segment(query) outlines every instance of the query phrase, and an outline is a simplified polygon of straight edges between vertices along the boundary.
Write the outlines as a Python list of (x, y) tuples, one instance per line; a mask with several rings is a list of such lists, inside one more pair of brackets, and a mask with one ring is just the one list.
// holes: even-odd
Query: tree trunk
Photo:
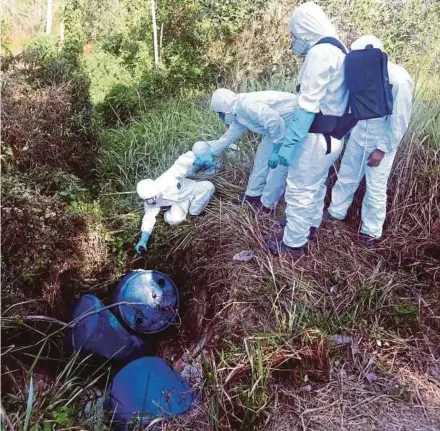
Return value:
[(47, 0), (47, 5), (46, 24), (46, 35), (47, 35), (51, 34), (52, 28), (52, 0)]
[(160, 62), (160, 58), (163, 44), (163, 34), (164, 24), (162, 21), (160, 31), (159, 48), (159, 60)]
[(155, 0), (150, 0), (152, 17), (153, 31), (154, 51), (154, 56), (155, 68), (158, 68), (159, 64), (158, 42), (157, 34), (156, 13)]

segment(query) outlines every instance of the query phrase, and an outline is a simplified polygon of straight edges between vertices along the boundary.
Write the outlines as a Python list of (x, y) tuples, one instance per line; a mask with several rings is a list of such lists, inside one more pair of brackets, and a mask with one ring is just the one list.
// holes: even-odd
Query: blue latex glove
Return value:
[(146, 252), (147, 248), (147, 244), (150, 237), (150, 233), (146, 232), (142, 232), (141, 237), (137, 244), (135, 248), (137, 253), (139, 253)]
[(193, 165), (199, 168), (210, 168), (215, 167), (215, 161), (200, 160), (198, 157), (193, 163)]
[(193, 165), (199, 168), (210, 168), (215, 167), (215, 163), (214, 156), (210, 153), (206, 152), (208, 153), (199, 154), (197, 155), (195, 160), (193, 163)]
[(270, 155), (269, 154), (268, 165), (271, 168), (269, 169), (274, 169), (278, 166), (279, 162), (279, 157), (278, 153), (281, 147), (281, 144), (276, 144), (273, 149)]
[(285, 166), (289, 166), (291, 162), (294, 146), (302, 142), (307, 136), (309, 130), (316, 114), (307, 111), (299, 107), (295, 112), (292, 119), (288, 125), (284, 141), (278, 153), (279, 159), (279, 163)]

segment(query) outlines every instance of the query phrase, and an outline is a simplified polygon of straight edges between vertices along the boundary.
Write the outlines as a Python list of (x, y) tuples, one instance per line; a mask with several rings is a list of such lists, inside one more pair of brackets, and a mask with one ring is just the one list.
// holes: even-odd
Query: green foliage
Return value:
[(350, 0), (342, 15), (340, 12), (340, 2), (333, 0), (321, 0), (319, 2), (337, 22), (340, 33), (349, 45), (358, 37), (365, 34), (374, 34), (383, 41), (385, 50), (392, 59), (401, 64), (410, 61), (413, 66), (417, 66), (417, 60), (425, 56), (436, 47), (436, 43), (439, 39), (438, 27), (440, 20), (440, 3), (436, 1), (412, 0), (390, 0), (383, 2), (378, 2), (374, 0)]
[(119, 85), (124, 85), (128, 86), (133, 83), (132, 73), (125, 67), (121, 58), (115, 55), (100, 49), (98, 49), (95, 53), (84, 60), (84, 72), (90, 77), (91, 87), (91, 99), (96, 104), (102, 103), (104, 99), (113, 88)]
[(84, 15), (84, 6), (88, 2), (84, 0), (70, 0), (67, 4), (63, 15), (65, 26), (65, 38), (63, 47), (61, 53), (61, 57), (65, 59), (72, 64), (75, 69), (79, 69), (85, 42), (86, 44), (86, 36), (82, 26), (82, 22)]
[(0, 43), (1, 43), (0, 47), (1, 49), (0, 54), (2, 57), (11, 55), (10, 45), (11, 41), (9, 36), (9, 32), (11, 28), (11, 24), (9, 20), (2, 17), (0, 23), (2, 31), (2, 35)]
[(71, 427), (75, 425), (76, 420), (75, 416), (77, 413), (74, 408), (65, 406), (63, 406), (51, 412), (54, 420), (57, 425), (62, 425), (65, 427)]
[(105, 97), (104, 102), (99, 106), (99, 111), (102, 115), (103, 120), (106, 125), (118, 124), (119, 123), (124, 123), (136, 116), (139, 110), (139, 99), (134, 88), (123, 84), (116, 84)]
[(233, 36), (243, 29), (251, 19), (259, 19), (264, 12), (264, 9), (268, 2), (267, 0), (258, 0), (254, 1), (250, 0), (239, 1), (233, 0), (201, 0), (200, 2), (202, 11), (206, 14), (210, 22), (217, 25), (217, 36)]
[[(150, 3), (140, 0), (119, 2), (116, 7), (113, 3), (81, 0), (71, 0), (66, 8), (66, 29), (76, 36), (78, 49), (74, 50), (74, 59), (83, 43), (84, 36), (96, 43), (97, 47), (85, 62), (92, 84), (92, 95), (94, 102), (100, 104), (99, 109), (106, 124), (119, 124), (138, 116), (165, 98), (180, 96), (183, 90), (205, 88), (214, 82), (215, 70), (209, 51), (216, 38), (230, 38), (235, 35), (250, 21), (260, 15), (267, 0), (235, 2), (231, 1), (221, 2), (186, 0), (178, 2), (167, 0), (158, 2), (156, 11), (160, 49), (160, 68), (154, 69), (153, 46), (153, 33)], [(92, 30), (92, 23), (96, 23), (100, 31)]]
[(27, 50), (34, 52), (38, 60), (39, 67), (46, 67), (56, 59), (58, 55), (58, 38), (52, 36), (48, 36), (42, 35), (34, 38), (28, 45)]

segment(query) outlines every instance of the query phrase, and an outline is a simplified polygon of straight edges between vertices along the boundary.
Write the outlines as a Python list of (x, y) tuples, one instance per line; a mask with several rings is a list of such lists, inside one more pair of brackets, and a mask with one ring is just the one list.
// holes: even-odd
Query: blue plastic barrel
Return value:
[(123, 321), (134, 331), (144, 334), (152, 334), (162, 331), (175, 322), (178, 316), (179, 300), (179, 296), (177, 288), (171, 278), (161, 272), (155, 271), (137, 270), (129, 273), (123, 277), (115, 291), (113, 299), (114, 303), (128, 302), (134, 305), (118, 305), (118, 311)]
[(113, 412), (114, 423), (120, 429), (132, 421), (137, 424), (145, 425), (158, 417), (171, 417), (184, 414), (190, 409), (194, 398), (189, 384), (162, 359), (157, 357), (145, 357), (136, 360), (127, 365), (114, 377), (109, 390), (108, 406)]
[(69, 328), (67, 337), (70, 348), (75, 352), (81, 351), (84, 354), (94, 354), (107, 359), (111, 358), (121, 361), (126, 362), (151, 354), (152, 350), (148, 344), (134, 335), (128, 333), (112, 312), (108, 309), (104, 309), (103, 305), (95, 295), (88, 294), (82, 296), (74, 307), (71, 319), (72, 322), (79, 322), (73, 327)]

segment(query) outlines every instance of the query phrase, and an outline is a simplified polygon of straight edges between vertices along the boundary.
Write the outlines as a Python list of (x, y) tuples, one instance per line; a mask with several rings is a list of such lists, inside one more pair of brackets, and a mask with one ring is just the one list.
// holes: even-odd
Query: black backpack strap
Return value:
[(331, 136), (326, 134), (324, 136), (326, 143), (327, 146), (326, 151), (326, 155), (330, 154), (332, 152), (331, 141)]
[(324, 44), (325, 43), (330, 44), (338, 48), (345, 54), (349, 53), (348, 52), (344, 45), (337, 39), (333, 37), (325, 37), (321, 39), (314, 45)]

